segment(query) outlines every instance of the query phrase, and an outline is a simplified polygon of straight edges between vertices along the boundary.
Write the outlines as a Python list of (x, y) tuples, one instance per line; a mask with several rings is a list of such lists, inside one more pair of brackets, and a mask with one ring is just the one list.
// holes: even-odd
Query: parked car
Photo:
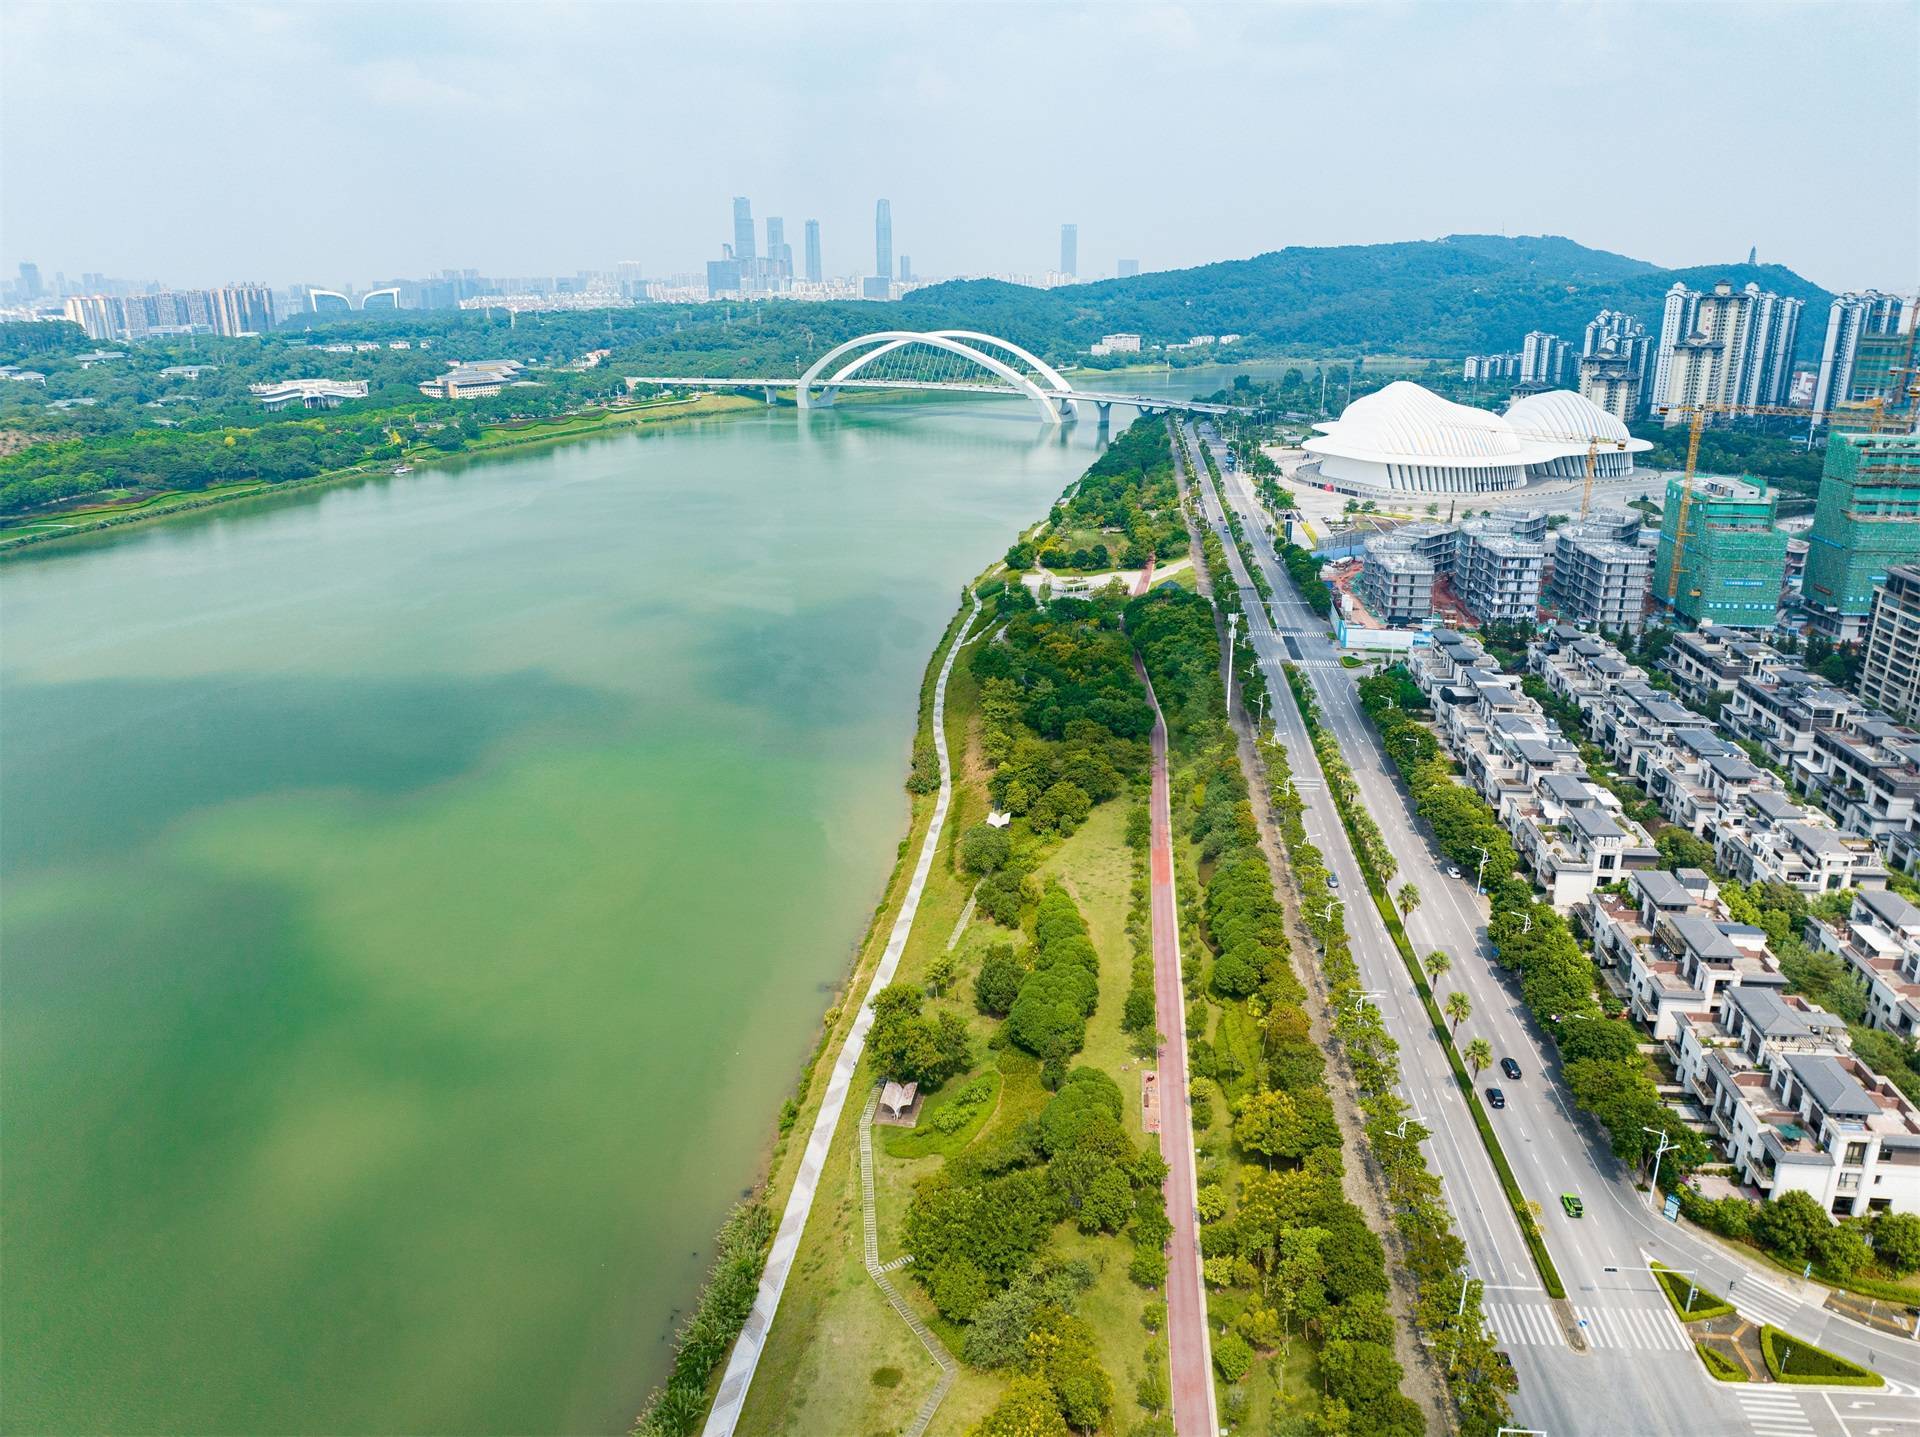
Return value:
[(1511, 1080), (1519, 1080), (1522, 1076), (1522, 1071), (1516, 1060), (1511, 1057), (1505, 1057), (1500, 1060), (1500, 1067), (1505, 1076)]
[(1339, 887), (1339, 881), (1337, 875), (1329, 872), (1327, 876), (1327, 887), (1331, 890), (1337, 890)]
[(1447, 872), (1448, 877), (1454, 879), (1460, 879), (1464, 876), (1462, 870), (1456, 865), (1449, 865)]
[(1489, 1086), (1485, 1091), (1485, 1096), (1490, 1107), (1494, 1109), (1503, 1109), (1506, 1105), (1505, 1093), (1498, 1087)]
[(1576, 1195), (1569, 1193), (1562, 1193), (1560, 1198), (1561, 1203), (1567, 1215), (1573, 1218), (1579, 1218), (1583, 1215), (1584, 1207), (1582, 1200)]

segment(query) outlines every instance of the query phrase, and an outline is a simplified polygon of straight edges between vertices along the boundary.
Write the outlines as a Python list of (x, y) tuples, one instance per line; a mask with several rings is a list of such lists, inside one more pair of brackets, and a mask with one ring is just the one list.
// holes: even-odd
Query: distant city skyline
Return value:
[[(355, 282), (466, 267), (503, 275), (604, 270), (637, 253), (654, 275), (695, 270), (718, 251), (730, 196), (752, 196), (762, 213), (819, 220), (824, 275), (868, 275), (875, 198), (889, 196), (918, 270), (930, 275), (1048, 270), (1067, 222), (1080, 227), (1074, 263), (1084, 278), (1114, 274), (1123, 256), (1150, 269), (1182, 267), (1300, 245), (1377, 243), (1463, 232), (1552, 233), (1670, 267), (1738, 261), (1752, 247), (1831, 290), (1910, 290), (1920, 269), (1920, 225), (1909, 194), (1883, 210), (1890, 223), (1847, 224), (1809, 195), (1920, 171), (1915, 68), (1889, 65), (1870, 87), (1856, 83), (1861, 54), (1913, 54), (1920, 30), (1916, 4), (1461, 4), (1433, 7), (1059, 5), (887, 8), (858, 7), (477, 7), (450, 26), (444, 6), (102, 5), (11, 0), (0, 23), (0, 163), (7, 178), (0, 272), (22, 263), (182, 285)], [(1718, 186), (1703, 204), (1699, 164), (1678, 162), (1688, 135), (1714, 135), (1798, 186)], [(1669, 162), (1590, 144), (1592, 115), (1638, 97), (1657, 107)], [(1126, 93), (1208, 94), (1206, 127), (1139, 121)], [(1318, 138), (1271, 126), (1260, 78), (1284, 78), (1294, 111), (1343, 116)], [(1483, 134), (1432, 119), (1480, 112), (1491, 84), (1524, 125), (1502, 130), (1494, 161)], [(1025, 166), (1023, 149), (1047, 133), (1093, 138), (1071, 165)], [(1874, 134), (1875, 162), (1864, 181), (1834, 161), (1832, 134)], [(1160, 169), (1182, 177), (1180, 204), (1143, 204), (1124, 175)], [(259, 163), (274, 133), (326, 135), (286, 164)], [(1754, 103), (1752, 74), (1788, 75), (1796, 104)], [(1249, 160), (1252, 137), (1298, 179), (1273, 186)], [(181, 183), (183, 152), (195, 173), (233, 183)]]

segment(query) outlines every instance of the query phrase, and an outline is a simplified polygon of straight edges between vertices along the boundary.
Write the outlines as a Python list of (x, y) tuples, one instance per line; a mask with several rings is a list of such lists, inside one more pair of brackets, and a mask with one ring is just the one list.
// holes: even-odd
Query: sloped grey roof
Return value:
[(1688, 950), (1709, 961), (1731, 962), (1739, 957), (1741, 951), (1717, 924), (1708, 919), (1692, 915), (1681, 915), (1665, 920)]
[(1920, 908), (1891, 890), (1862, 890), (1856, 893), (1856, 900), (1883, 921), (1894, 927), (1903, 927), (1920, 923)]
[(1625, 836), (1625, 831), (1599, 807), (1580, 807), (1570, 810), (1568, 821), (1580, 829), (1590, 840)]
[(1741, 984), (1727, 990), (1727, 1001), (1767, 1038), (1812, 1037), (1814, 1032), (1800, 1012), (1787, 1004), (1773, 988)]
[(1826, 1054), (1794, 1054), (1787, 1059), (1788, 1066), (1818, 1106), (1830, 1116), (1866, 1118), (1877, 1114), (1880, 1109), (1867, 1092), (1833, 1055)]
[(1656, 869), (1635, 872), (1631, 881), (1658, 907), (1683, 909), (1692, 905), (1695, 895), (1671, 872)]

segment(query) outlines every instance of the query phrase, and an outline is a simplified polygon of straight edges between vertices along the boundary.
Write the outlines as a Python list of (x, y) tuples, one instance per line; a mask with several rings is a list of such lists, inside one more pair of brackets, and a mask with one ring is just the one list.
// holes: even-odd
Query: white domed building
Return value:
[(1337, 420), (1316, 425), (1321, 433), (1304, 444), (1323, 478), (1341, 487), (1427, 493), (1482, 493), (1518, 489), (1533, 479), (1582, 474), (1590, 440), (1601, 439), (1597, 472), (1615, 477), (1632, 471), (1632, 454), (1651, 447), (1646, 441), (1632, 440), (1618, 420), (1574, 392), (1556, 391), (1526, 397), (1503, 415), (1454, 403), (1408, 381), (1397, 381), (1350, 404)]
[(1523, 441), (1558, 448), (1558, 457), (1529, 466), (1529, 478), (1584, 477), (1588, 442), (1598, 441), (1595, 450), (1595, 474), (1602, 479), (1623, 477), (1634, 472), (1634, 455), (1652, 448), (1650, 442), (1632, 437), (1626, 425), (1616, 416), (1574, 391), (1558, 390), (1529, 395), (1513, 402), (1502, 417)]

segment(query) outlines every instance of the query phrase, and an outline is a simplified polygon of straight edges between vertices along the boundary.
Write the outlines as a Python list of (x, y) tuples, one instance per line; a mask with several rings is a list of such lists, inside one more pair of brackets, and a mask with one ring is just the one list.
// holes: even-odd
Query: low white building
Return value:
[(250, 391), (267, 410), (277, 410), (297, 403), (308, 409), (331, 409), (348, 400), (366, 398), (369, 387), (366, 380), (293, 379), (270, 383), (249, 385)]

